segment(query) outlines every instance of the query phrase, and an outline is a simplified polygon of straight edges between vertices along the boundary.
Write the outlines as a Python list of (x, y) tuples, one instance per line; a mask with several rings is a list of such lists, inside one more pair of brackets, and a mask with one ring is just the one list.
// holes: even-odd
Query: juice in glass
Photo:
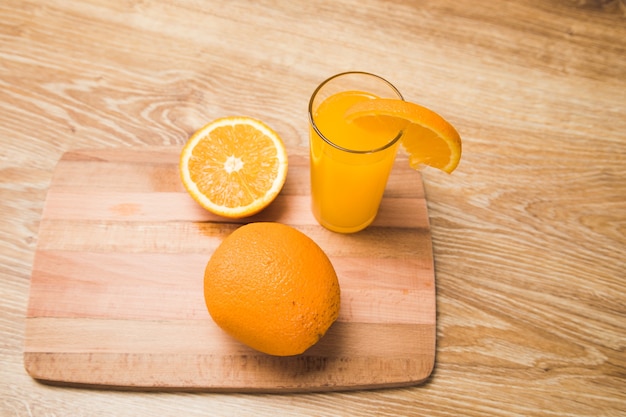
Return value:
[(379, 77), (368, 73), (351, 72), (337, 75), (323, 82), (314, 93), (309, 104), (311, 181), (312, 209), (314, 216), (321, 225), (336, 232), (347, 233), (357, 232), (367, 227), (375, 219), (396, 154), (401, 134), (400, 130), (391, 130), (384, 121), (372, 119), (349, 122), (344, 118), (345, 111), (356, 102), (381, 97), (402, 99), (401, 95), (390, 83)]

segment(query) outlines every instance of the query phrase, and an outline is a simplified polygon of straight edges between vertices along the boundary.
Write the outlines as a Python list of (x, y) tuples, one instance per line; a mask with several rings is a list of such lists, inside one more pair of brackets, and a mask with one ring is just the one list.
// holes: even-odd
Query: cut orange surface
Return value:
[(241, 116), (220, 118), (206, 125), (193, 134), (182, 150), (179, 169), (182, 182), (189, 193), (199, 204), (209, 211), (222, 216), (232, 218), (246, 217), (257, 213), (271, 203), (280, 192), (286, 179), (288, 165), (286, 149), (278, 134), (260, 120)]
[(379, 98), (356, 103), (346, 111), (345, 117), (357, 123), (370, 123), (376, 119), (380, 125), (381, 120), (392, 129), (398, 129), (399, 121), (405, 121), (401, 143), (409, 155), (409, 162), (412, 168), (417, 169), (421, 166), (425, 165), (433, 167), (449, 173), (455, 170), (459, 163), (461, 158), (462, 145), (460, 136), (454, 127), (439, 115), (431, 110), (417, 104), (397, 99), (388, 99)]

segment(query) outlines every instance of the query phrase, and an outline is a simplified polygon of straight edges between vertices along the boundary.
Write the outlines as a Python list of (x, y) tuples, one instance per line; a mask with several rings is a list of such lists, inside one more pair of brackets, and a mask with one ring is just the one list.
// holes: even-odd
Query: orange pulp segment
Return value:
[(401, 140), (402, 145), (409, 155), (409, 163), (412, 168), (417, 169), (424, 164), (449, 173), (453, 172), (460, 162), (462, 146), (460, 136), (454, 127), (439, 115), (431, 110), (417, 104), (397, 99), (377, 98), (359, 102), (351, 106), (344, 115), (348, 120), (358, 123), (379, 125), (383, 123), (396, 131), (399, 127), (404, 131)]
[(193, 134), (184, 147), (181, 154), (179, 169), (182, 182), (189, 193), (199, 204), (209, 211), (222, 216), (232, 218), (246, 217), (259, 212), (273, 201), (281, 190), (286, 179), (288, 163), (286, 149), (278, 134), (261, 121), (248, 117), (238, 116), (217, 119), (203, 127)]

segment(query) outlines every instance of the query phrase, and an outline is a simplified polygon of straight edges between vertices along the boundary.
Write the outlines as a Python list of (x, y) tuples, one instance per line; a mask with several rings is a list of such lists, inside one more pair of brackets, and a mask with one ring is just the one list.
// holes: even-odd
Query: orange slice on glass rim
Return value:
[(460, 162), (462, 147), (460, 136), (454, 127), (439, 115), (431, 110), (418, 104), (397, 99), (376, 98), (359, 102), (350, 107), (345, 114), (346, 119), (358, 123), (366, 123), (373, 118), (388, 125), (390, 129), (398, 129), (399, 125), (403, 131), (401, 142), (409, 157), (409, 163), (412, 168), (418, 169), (422, 166), (430, 166), (448, 173), (454, 171)]
[(231, 218), (247, 217), (257, 213), (270, 204), (280, 192), (286, 179), (288, 164), (286, 149), (279, 135), (264, 123), (253, 118), (241, 116), (234, 116), (217, 119), (204, 126), (192, 135), (181, 152), (179, 170), (182, 182), (189, 194), (203, 207), (214, 214)]

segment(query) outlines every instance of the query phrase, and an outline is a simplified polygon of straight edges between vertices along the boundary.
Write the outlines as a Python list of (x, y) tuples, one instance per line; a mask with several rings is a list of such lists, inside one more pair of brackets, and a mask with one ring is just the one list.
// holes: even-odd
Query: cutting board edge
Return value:
[[(265, 393), (276, 394), (299, 393), (332, 392), (340, 392), (399, 388), (417, 386), (424, 384), (432, 377), (436, 362), (434, 355), (426, 371), (411, 377), (402, 377), (395, 381), (383, 382), (340, 384), (335, 385), (327, 384), (311, 384), (284, 386), (275, 385), (259, 387), (252, 387), (248, 385), (225, 385), (221, 383), (213, 385), (202, 384), (163, 384), (157, 385), (137, 384), (98, 383), (94, 382), (70, 380), (52, 376), (46, 376), (46, 372), (38, 372), (37, 363), (41, 363), (40, 358), (45, 357), (52, 357), (53, 354), (41, 352), (24, 352), (24, 366), (27, 374), (37, 382), (45, 385), (69, 388), (120, 391), (151, 392), (204, 392), (227, 393)], [(69, 357), (73, 354), (65, 354)], [(58, 356), (54, 355), (56, 360)]]

